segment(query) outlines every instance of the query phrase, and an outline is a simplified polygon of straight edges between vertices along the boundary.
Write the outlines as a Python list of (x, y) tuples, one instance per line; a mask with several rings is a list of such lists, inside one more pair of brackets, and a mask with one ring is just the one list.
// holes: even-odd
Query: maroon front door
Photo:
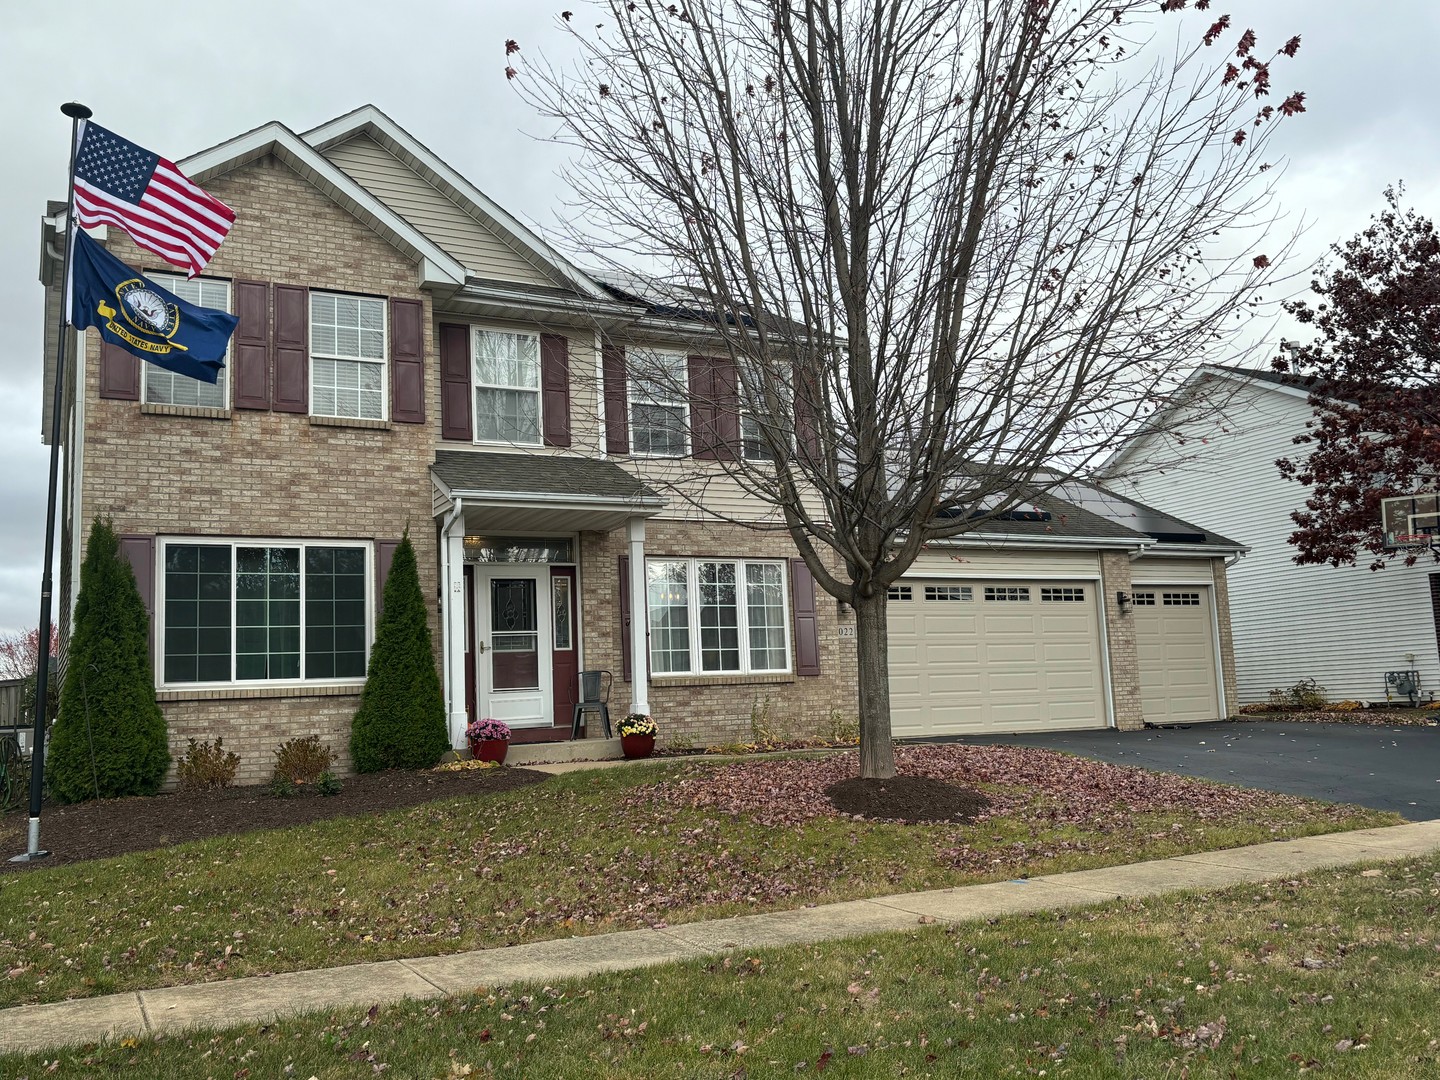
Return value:
[(553, 682), (554, 724), (560, 737), (568, 738), (572, 722), (574, 706), (578, 699), (579, 650), (577, 617), (578, 605), (576, 569), (572, 566), (552, 566), (550, 575), (553, 643), (552, 660)]

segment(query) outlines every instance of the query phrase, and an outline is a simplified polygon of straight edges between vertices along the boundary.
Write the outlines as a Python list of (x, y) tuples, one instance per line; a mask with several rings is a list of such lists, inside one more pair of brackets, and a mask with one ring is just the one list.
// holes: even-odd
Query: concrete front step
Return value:
[(605, 761), (623, 758), (620, 738), (602, 739), (587, 739), (565, 741), (519, 744), (512, 742), (509, 746), (505, 761), (505, 765), (522, 766), (543, 763), (557, 763), (583, 761)]

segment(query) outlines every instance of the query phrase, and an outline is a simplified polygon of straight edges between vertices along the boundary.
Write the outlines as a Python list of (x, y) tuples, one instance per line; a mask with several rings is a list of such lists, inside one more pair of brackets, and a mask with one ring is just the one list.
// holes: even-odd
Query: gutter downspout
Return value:
[(1132, 562), (1145, 555), (1151, 547), (1155, 546), (1159, 542), (1153, 539), (1150, 539), (1139, 542), (1138, 546), (1127, 555), (1129, 561)]

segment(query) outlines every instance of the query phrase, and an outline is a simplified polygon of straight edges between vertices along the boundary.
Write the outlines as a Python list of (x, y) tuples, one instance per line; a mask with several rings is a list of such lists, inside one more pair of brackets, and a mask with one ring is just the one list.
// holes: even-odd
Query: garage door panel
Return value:
[[(1159, 585), (1136, 588), (1141, 594), (1153, 594), (1153, 604), (1137, 605), (1133, 612), (1142, 702), (1145, 718), (1150, 723), (1181, 723), (1211, 721), (1220, 717), (1210, 588), (1195, 586), (1171, 590)], [(1183, 602), (1166, 605), (1165, 594), (1183, 594)]]

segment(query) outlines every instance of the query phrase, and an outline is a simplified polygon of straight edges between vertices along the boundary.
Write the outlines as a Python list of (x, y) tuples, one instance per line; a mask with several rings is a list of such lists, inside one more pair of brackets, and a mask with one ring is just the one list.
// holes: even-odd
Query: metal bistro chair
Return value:
[(584, 720), (584, 716), (587, 711), (598, 711), (602, 720), (605, 738), (610, 739), (612, 735), (608, 711), (608, 703), (612, 682), (612, 673), (606, 670), (594, 670), (579, 672), (580, 696), (574, 708), (572, 723), (572, 739), (578, 739)]

